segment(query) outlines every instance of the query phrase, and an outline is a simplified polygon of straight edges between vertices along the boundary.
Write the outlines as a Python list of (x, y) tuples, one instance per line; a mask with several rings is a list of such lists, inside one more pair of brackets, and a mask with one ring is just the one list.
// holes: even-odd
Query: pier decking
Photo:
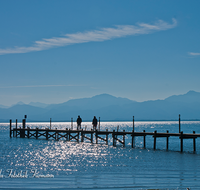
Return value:
[(144, 129), (143, 132), (135, 132), (134, 129), (134, 117), (133, 120), (133, 130), (130, 132), (124, 130), (122, 131), (114, 131), (116, 130), (110, 131), (109, 132), (107, 128), (106, 131), (95, 130), (97, 131), (91, 130), (82, 130), (84, 129), (78, 130), (74, 130), (66, 128), (65, 130), (57, 129), (45, 128), (47, 129), (40, 129), (36, 128), (34, 129), (27, 127), (26, 129), (25, 124), (25, 120), (24, 118), (23, 123), (22, 122), (23, 128), (17, 128), (17, 122), (15, 128), (12, 128), (12, 122), (10, 119), (10, 137), (30, 138), (34, 138), (37, 139), (42, 137), (46, 139), (47, 140), (51, 139), (58, 140), (62, 139), (68, 141), (74, 140), (77, 142), (84, 142), (84, 138), (88, 140), (92, 143), (94, 143), (94, 138), (92, 137), (95, 137), (95, 143), (98, 144), (98, 139), (104, 141), (107, 146), (108, 144), (108, 136), (112, 134), (112, 141), (113, 146), (117, 146), (116, 145), (117, 140), (120, 143), (124, 146), (125, 146), (125, 137), (126, 135), (130, 135), (132, 139), (132, 144), (131, 142), (132, 149), (134, 146), (134, 137), (139, 137), (137, 136), (143, 137), (143, 147), (146, 148), (146, 136), (151, 136), (154, 138), (153, 149), (156, 150), (156, 142), (157, 138), (166, 138), (166, 150), (170, 149), (169, 148), (169, 137), (178, 137), (180, 140), (180, 151), (183, 152), (183, 140), (186, 139), (192, 139), (193, 141), (193, 151), (195, 154), (196, 150), (196, 138), (200, 137), (200, 134), (196, 134), (194, 130), (193, 133), (189, 134), (183, 133), (180, 129), (180, 114), (179, 117), (179, 133), (169, 133), (169, 131), (166, 131), (166, 133), (158, 133), (157, 131), (151, 132), (146, 132)]

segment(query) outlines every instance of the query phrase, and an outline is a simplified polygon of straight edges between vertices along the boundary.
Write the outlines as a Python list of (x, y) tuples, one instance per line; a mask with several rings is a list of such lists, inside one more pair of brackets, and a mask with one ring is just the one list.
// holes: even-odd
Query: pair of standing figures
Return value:
[[(96, 131), (97, 129), (97, 125), (98, 121), (96, 117), (94, 116), (92, 123), (93, 127), (94, 128), (92, 129)], [(77, 129), (81, 129), (81, 126), (82, 120), (80, 116), (78, 116), (77, 121)]]

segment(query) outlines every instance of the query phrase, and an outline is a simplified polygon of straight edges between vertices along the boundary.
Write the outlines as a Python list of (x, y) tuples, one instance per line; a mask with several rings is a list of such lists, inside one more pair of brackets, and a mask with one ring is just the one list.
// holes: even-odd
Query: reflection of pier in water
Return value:
[(124, 146), (125, 146), (125, 136), (129, 134), (132, 138), (132, 149), (134, 146), (134, 137), (139, 137), (137, 136), (143, 137), (143, 146), (145, 149), (146, 145), (146, 136), (152, 136), (154, 139), (153, 148), (156, 149), (156, 139), (159, 138), (166, 138), (166, 148), (168, 151), (169, 147), (169, 137), (178, 137), (180, 140), (180, 151), (183, 152), (183, 139), (193, 139), (193, 151), (196, 152), (196, 138), (200, 137), (200, 134), (195, 134), (194, 130), (192, 134), (186, 134), (181, 131), (180, 130), (180, 114), (179, 117), (179, 133), (169, 133), (169, 131), (166, 131), (166, 133), (158, 133), (157, 131), (151, 132), (146, 132), (144, 129), (143, 132), (135, 132), (134, 129), (134, 116), (133, 119), (133, 130), (130, 132), (124, 131), (126, 130), (121, 131), (121, 132), (117, 130), (110, 131), (109, 132), (107, 128), (106, 131), (100, 131), (100, 122), (99, 125), (99, 130), (93, 131), (95, 130), (82, 130), (84, 129), (79, 130), (75, 130), (66, 128), (65, 130), (57, 129), (51, 129), (51, 120), (50, 123), (50, 129), (48, 128), (44, 129), (40, 129), (36, 128), (34, 129), (27, 127), (28, 128), (25, 127), (26, 123), (26, 121), (27, 120), (23, 119), (23, 124), (22, 122), (23, 128), (17, 128), (17, 119), (16, 122), (16, 127), (12, 129), (12, 120), (10, 120), (10, 137), (14, 137), (27, 138), (25, 137), (30, 138), (32, 137), (37, 139), (41, 137), (43, 137), (47, 140), (51, 139), (58, 140), (62, 139), (68, 141), (74, 140), (77, 142), (84, 142), (84, 139), (86, 139), (93, 143), (93, 138), (95, 135), (95, 143), (98, 144), (98, 140), (102, 140), (103, 141), (108, 145), (108, 135), (112, 135), (113, 146), (117, 146), (116, 145), (117, 140), (120, 143)]

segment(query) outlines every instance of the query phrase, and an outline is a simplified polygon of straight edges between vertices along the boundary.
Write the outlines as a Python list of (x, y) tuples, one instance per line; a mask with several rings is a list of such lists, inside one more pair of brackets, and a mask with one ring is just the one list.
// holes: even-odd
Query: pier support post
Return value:
[(81, 135), (81, 142), (84, 142), (84, 135), (83, 130), (82, 128)]
[(100, 130), (100, 116), (99, 118), (99, 132)]
[(20, 138), (25, 138), (25, 130), (22, 128), (20, 128)]
[(66, 129), (66, 135), (65, 136), (67, 142), (69, 140), (68, 129), (67, 127)]
[(36, 128), (36, 139), (38, 139), (38, 128)]
[[(47, 136), (49, 136), (48, 133), (48, 129), (46, 129), (46, 139), (47, 141), (49, 137)], [(56, 140), (56, 137), (55, 138)]]
[(17, 137), (17, 118), (16, 121), (15, 131), (13, 131), (13, 137)]
[(181, 133), (181, 126), (180, 117), (180, 113), (179, 115), (179, 133)]
[[(106, 145), (108, 145), (108, 133), (106, 133)], [(106, 129), (106, 132), (108, 132), (108, 129)]]
[[(125, 135), (123, 135), (123, 147), (125, 147)], [(122, 131), (125, 132), (125, 130)]]
[(134, 115), (133, 117), (133, 124), (132, 137), (132, 149), (134, 146)]
[(25, 138), (25, 118), (24, 120), (23, 118), (22, 123), (23, 128), (20, 129), (20, 138)]
[(10, 139), (12, 136), (12, 120), (10, 120)]
[(181, 131), (180, 139), (181, 141), (181, 152), (183, 152), (183, 132)]
[(96, 135), (96, 144), (98, 144), (98, 133), (97, 129), (95, 133)]
[(77, 141), (79, 144), (79, 133), (80, 135), (79, 131), (77, 137)]
[(146, 148), (146, 139), (145, 130), (143, 130), (144, 135), (143, 138), (143, 148)]
[[(196, 138), (194, 136), (193, 141), (193, 150), (194, 154), (196, 151), (196, 141), (195, 140)], [(193, 131), (193, 134), (195, 134), (195, 131)]]
[(91, 129), (91, 143), (93, 143), (93, 129)]
[(113, 146), (116, 146), (115, 134), (115, 130), (113, 130)]
[(134, 129), (132, 132), (132, 149), (134, 146)]
[(25, 121), (27, 120), (23, 119), (22, 124), (23, 122), (23, 129), (25, 129)]
[[(168, 150), (168, 149), (169, 145), (168, 147), (169, 143), (169, 136), (167, 136), (166, 143), (166, 150)], [(169, 133), (168, 129), (167, 132), (168, 133)]]
[(27, 127), (27, 137), (30, 138), (30, 130), (29, 129), (31, 128)]
[(69, 137), (69, 142), (71, 140), (70, 136), (71, 136), (70, 130), (68, 133)]
[(57, 127), (56, 129), (55, 136), (55, 140), (58, 140), (58, 136)]
[(154, 151), (156, 148), (156, 135), (157, 131), (154, 131)]

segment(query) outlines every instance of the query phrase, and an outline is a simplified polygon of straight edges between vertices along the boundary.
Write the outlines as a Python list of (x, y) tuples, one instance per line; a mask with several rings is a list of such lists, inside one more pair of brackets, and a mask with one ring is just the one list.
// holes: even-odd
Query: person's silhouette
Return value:
[(95, 116), (94, 117), (92, 122), (93, 126), (93, 130), (97, 131), (95, 130), (97, 130), (97, 124), (98, 122)]
[(82, 118), (81, 120), (80, 116), (78, 116), (77, 121), (77, 130), (81, 129), (81, 128)]

